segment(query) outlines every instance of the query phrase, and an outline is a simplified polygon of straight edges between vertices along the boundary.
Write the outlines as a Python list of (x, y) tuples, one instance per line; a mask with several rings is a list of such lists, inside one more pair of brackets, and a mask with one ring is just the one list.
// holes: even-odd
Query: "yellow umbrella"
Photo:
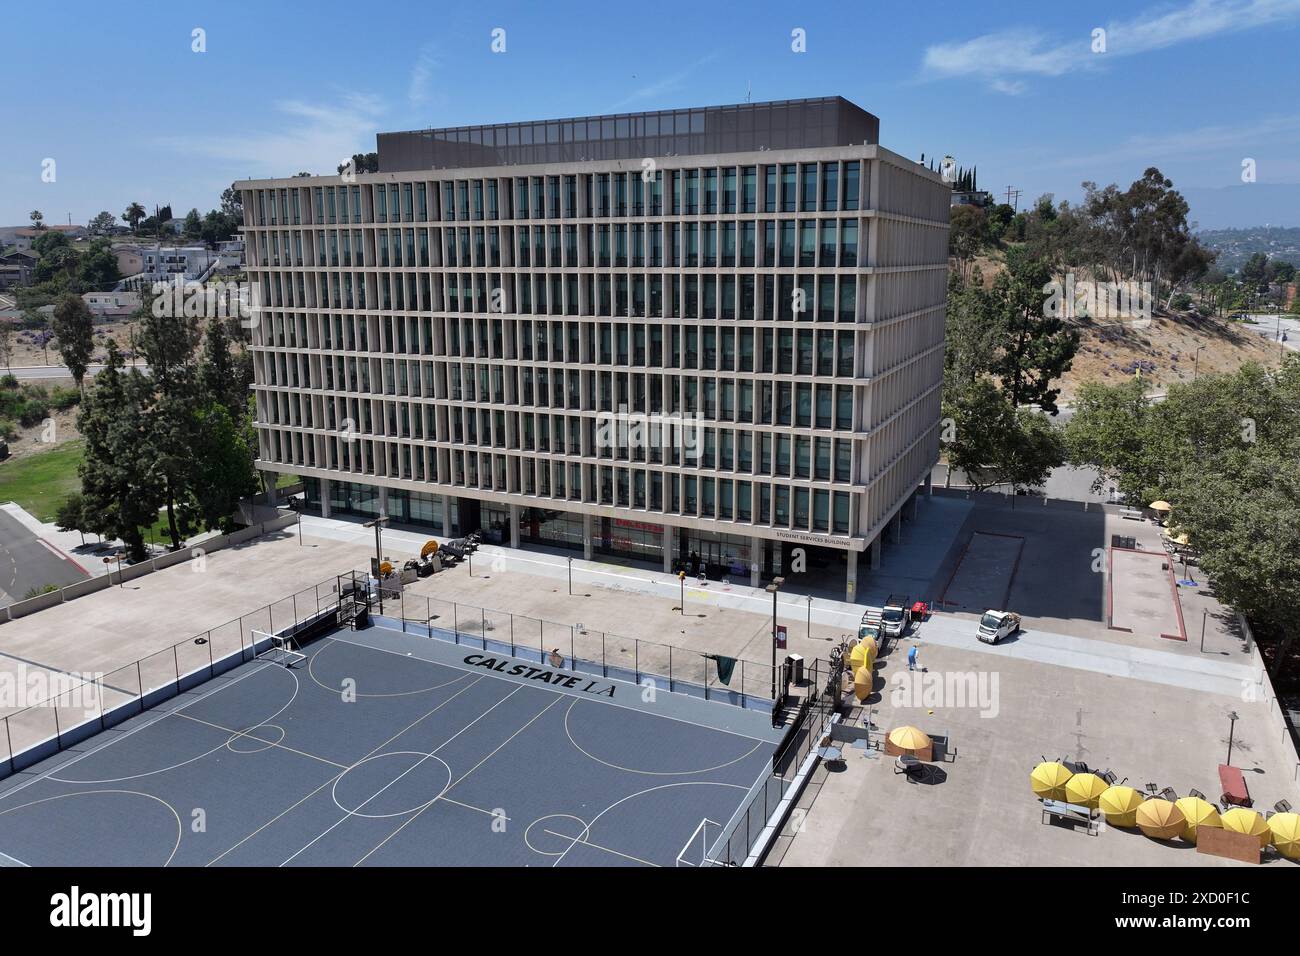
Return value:
[(1300, 815), (1293, 812), (1274, 813), (1266, 822), (1270, 832), (1270, 841), (1280, 854), (1289, 859), (1300, 860)]
[(1270, 828), (1260, 813), (1252, 809), (1241, 807), (1233, 807), (1221, 815), (1221, 822), (1224, 829), (1230, 831), (1249, 835), (1257, 837), (1261, 848), (1269, 844), (1271, 833)]
[(1121, 827), (1135, 827), (1137, 808), (1143, 803), (1143, 797), (1134, 789), (1127, 786), (1118, 785), (1110, 787), (1100, 795), (1098, 804), (1110, 825)]
[(868, 637), (852, 647), (849, 658), (850, 667), (855, 673), (860, 668), (864, 667), (871, 669), (874, 664), (877, 651), (875, 641)]
[(1101, 795), (1109, 786), (1106, 781), (1092, 773), (1083, 773), (1072, 776), (1066, 786), (1067, 798), (1069, 802), (1087, 807), (1091, 809), (1096, 809)]
[(1197, 843), (1197, 835), (1198, 827), (1221, 828), (1220, 816), (1216, 807), (1199, 797), (1190, 796), (1180, 798), (1175, 801), (1175, 805), (1183, 814), (1186, 821), (1184, 829), (1181, 835), (1183, 839), (1193, 844)]
[(1072, 772), (1059, 762), (1041, 762), (1031, 773), (1030, 777), (1031, 789), (1041, 799), (1049, 799), (1059, 801), (1066, 800), (1066, 785), (1072, 776)]
[(1185, 533), (1181, 533), (1170, 539), (1176, 544), (1185, 546), (1190, 543), (1190, 537)]
[(854, 692), (860, 704), (872, 693), (874, 680), (873, 671), (868, 667), (858, 667), (854, 672)]
[(886, 753), (894, 756), (903, 755), (910, 755), (925, 760), (931, 759), (932, 753), (932, 741), (925, 733), (912, 726), (901, 726), (890, 731), (887, 737), (886, 746)]
[(1145, 835), (1153, 839), (1170, 840), (1178, 836), (1184, 831), (1186, 820), (1183, 814), (1173, 802), (1159, 798), (1155, 798), (1144, 801), (1136, 810), (1136, 823)]
[(1157, 500), (1149, 505), (1150, 509), (1160, 512), (1169, 512), (1172, 510), (1172, 506), (1167, 501), (1161, 500)]

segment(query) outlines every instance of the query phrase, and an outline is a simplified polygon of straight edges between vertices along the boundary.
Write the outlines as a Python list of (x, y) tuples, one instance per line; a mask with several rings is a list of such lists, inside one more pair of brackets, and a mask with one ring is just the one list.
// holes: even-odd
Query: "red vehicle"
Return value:
[(928, 615), (928, 605), (923, 601), (918, 600), (912, 605), (911, 612), (913, 618), (919, 621), (924, 621)]

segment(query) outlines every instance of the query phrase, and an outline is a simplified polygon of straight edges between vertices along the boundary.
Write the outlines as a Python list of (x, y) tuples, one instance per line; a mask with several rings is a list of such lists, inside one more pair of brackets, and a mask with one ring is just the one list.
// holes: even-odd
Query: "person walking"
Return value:
[(917, 654), (917, 648), (914, 644), (909, 650), (908, 655), (908, 668), (910, 672), (916, 670)]

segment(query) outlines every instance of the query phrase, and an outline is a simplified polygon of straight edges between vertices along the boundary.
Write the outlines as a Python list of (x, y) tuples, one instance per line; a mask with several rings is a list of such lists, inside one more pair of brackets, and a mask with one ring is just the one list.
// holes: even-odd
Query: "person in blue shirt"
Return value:
[(909, 671), (916, 670), (917, 651), (917, 647), (913, 644), (908, 653), (908, 665)]

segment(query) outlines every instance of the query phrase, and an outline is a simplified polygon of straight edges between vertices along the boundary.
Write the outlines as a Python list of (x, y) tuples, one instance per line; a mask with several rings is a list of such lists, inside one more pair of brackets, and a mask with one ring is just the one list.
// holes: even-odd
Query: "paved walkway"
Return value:
[[(1251, 666), (1207, 656), (1196, 656), (1033, 629), (994, 647), (975, 640), (975, 616), (937, 613), (912, 633), (922, 648), (927, 642), (988, 654), (1124, 677), (1236, 697), (1261, 677)], [(595, 585), (613, 591), (623, 590), (677, 601), (681, 587), (675, 575), (574, 558), (572, 566), (575, 587)], [(557, 581), (567, 581), (568, 559), (563, 556), (484, 544), (474, 556), (475, 573), (519, 571)], [(771, 615), (772, 595), (746, 584), (713, 582), (703, 588), (690, 586), (688, 579), (686, 602), (706, 602), (709, 606)], [(304, 535), (373, 547), (374, 532), (353, 521), (304, 516), (302, 522)], [(811, 622), (853, 633), (863, 614), (863, 606), (824, 598), (814, 598), (811, 609)], [(396, 563), (418, 553), (428, 534), (393, 529), (383, 531), (384, 553)], [(777, 596), (778, 619), (801, 625), (810, 618), (808, 598), (801, 595)], [(529, 613), (526, 597), (521, 596), (516, 612)], [(588, 625), (594, 626), (589, 609), (585, 612)]]

